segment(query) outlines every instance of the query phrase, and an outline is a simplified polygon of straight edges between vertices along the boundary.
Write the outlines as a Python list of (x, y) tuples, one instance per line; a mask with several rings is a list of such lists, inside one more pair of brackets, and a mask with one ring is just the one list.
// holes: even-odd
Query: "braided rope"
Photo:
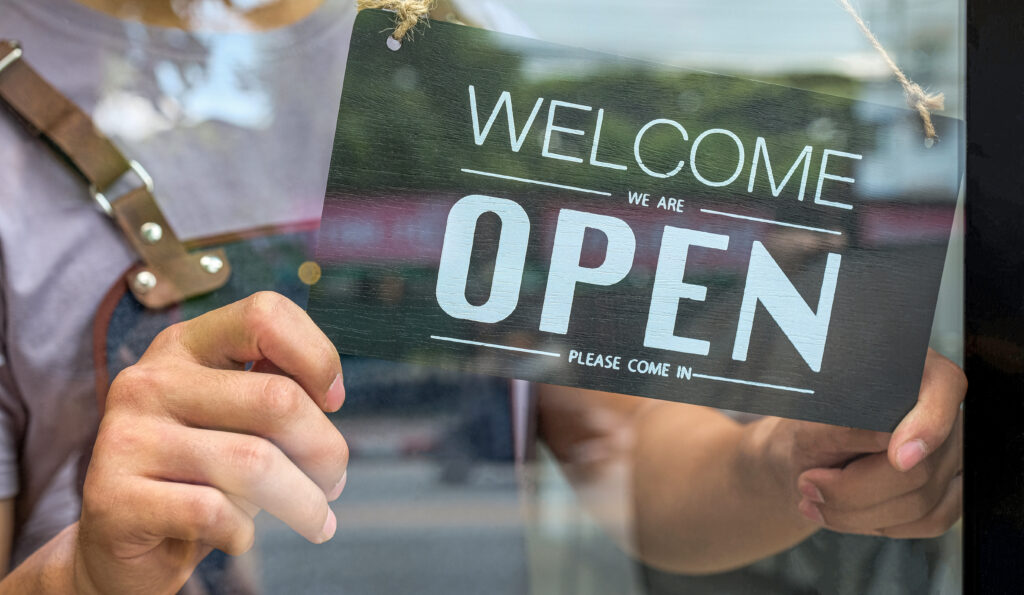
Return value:
[(396, 15), (396, 26), (392, 34), (393, 38), (402, 42), (408, 33), (418, 24), (420, 20), (429, 18), (429, 14), (436, 4), (436, 0), (357, 0), (357, 10), (372, 9), (381, 9), (393, 11)]
[(840, 4), (852, 17), (872, 45), (881, 55), (903, 88), (907, 103), (910, 108), (916, 110), (922, 119), (929, 147), (936, 140), (937, 136), (931, 117), (932, 111), (940, 111), (944, 109), (944, 95), (940, 93), (930, 94), (925, 92), (922, 87), (909, 79), (890, 56), (854, 8), (850, 5), (849, 0), (839, 0)]

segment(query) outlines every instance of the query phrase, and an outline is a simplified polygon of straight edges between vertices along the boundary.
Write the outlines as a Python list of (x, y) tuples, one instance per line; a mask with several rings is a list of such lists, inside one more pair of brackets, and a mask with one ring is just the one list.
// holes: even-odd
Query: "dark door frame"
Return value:
[(965, 415), (964, 593), (981, 594), (1024, 593), (1024, 370), (1024, 66), (1021, 61), (1024, 44), (1024, 3), (1019, 0), (967, 0), (966, 117), (967, 121), (965, 275), (965, 370), (970, 384)]

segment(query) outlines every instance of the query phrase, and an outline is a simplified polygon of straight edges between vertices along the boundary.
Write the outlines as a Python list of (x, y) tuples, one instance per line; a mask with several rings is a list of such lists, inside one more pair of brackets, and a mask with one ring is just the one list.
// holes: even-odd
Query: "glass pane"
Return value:
[[(543, 2), (518, 2), (516, 11), (536, 35), (547, 40), (644, 59), (786, 85), (861, 100), (896, 106), (904, 105), (904, 94), (883, 61), (837, 3), (773, 2), (714, 3), (690, 0), (685, 2), (651, 1), (632, 4), (629, 10), (595, 10), (593, 3), (561, 2), (555, 7)], [(579, 510), (571, 483), (563, 480), (556, 457), (545, 458), (538, 473), (549, 480), (538, 499), (541, 518), (554, 528), (540, 528), (533, 536), (532, 577), (553, 591), (576, 593), (805, 593), (960, 592), (961, 536), (959, 523), (941, 538), (911, 542), (842, 536), (826, 532), (813, 536), (799, 546), (741, 569), (711, 576), (691, 577), (636, 564), (608, 545), (607, 529)], [(963, 117), (963, 3), (903, 0), (855, 2), (855, 7), (900, 67), (926, 89), (945, 93), (945, 114)], [(962, 193), (945, 266), (933, 328), (932, 347), (959, 363), (962, 359)], [(910, 236), (926, 224), (909, 217), (898, 232)], [(963, 147), (947, 145), (945, 149), (957, 153)]]
[[(870, 533), (924, 516), (920, 503), (893, 501), (895, 485), (918, 486), (894, 470), (876, 484), (845, 486), (834, 497), (850, 507), (841, 526), (820, 530), (800, 513), (808, 503), (798, 471), (882, 464), (886, 439), (718, 408), (562, 388), (439, 367), (349, 355), (339, 342), (346, 394), (341, 411), (285, 421), (259, 416), (270, 406), (252, 380), (285, 375), (292, 390), (320, 398), (328, 381), (308, 382), (300, 362), (324, 363), (324, 351), (304, 329), (308, 319), (278, 304), (266, 318), (225, 317), (269, 338), (243, 353), (220, 326), (187, 344), (205, 355), (151, 343), (163, 329), (269, 289), (305, 308), (311, 284), (410, 328), (408, 337), (355, 315), (345, 330), (389, 349), (403, 343), (422, 364), (442, 351), (411, 347), (410, 334), (428, 324), (404, 305), (434, 291), (438, 267), (416, 242), (441, 234), (437, 219), (380, 192), (366, 208), (325, 212), (331, 221), (319, 228), (356, 4), (351, 0), (284, 2), (0, 0), (0, 39), (19, 38), (28, 64), (79, 107), (124, 155), (151, 173), (168, 230), (151, 242), (153, 227), (124, 232), (98, 210), (83, 179), (52, 148), (81, 166), (82, 150), (63, 144), (61, 117), (46, 115), (50, 148), (15, 118), (0, 116), (0, 480), (0, 499), (13, 498), (14, 509), (0, 515), (0, 535), (12, 534), (11, 565), (18, 565), (78, 518), (89, 531), (88, 560), (107, 565), (134, 512), (163, 511), (186, 536), (195, 519), (168, 497), (146, 501), (137, 487), (153, 480), (190, 490), (207, 486), (280, 513), (311, 493), (309, 476), (333, 485), (348, 458), (344, 492), (331, 506), (338, 528), (332, 540), (317, 546), (266, 511), (255, 517), (255, 547), (239, 557), (212, 551), (194, 573), (185, 592), (656, 594), (681, 593), (954, 593), (960, 590), (960, 531), (950, 515), (905, 532), (934, 538), (897, 539)], [(434, 17), (652, 63), (671, 79), (674, 68), (736, 76), (738, 89), (756, 89), (753, 80), (881, 106), (904, 107), (904, 89), (851, 16), (836, 2), (672, 0), (441, 1)], [(945, 94), (944, 116), (962, 118), (964, 34), (960, 0), (859, 0), (854, 6), (895, 63), (922, 88)], [(886, 171), (850, 170), (872, 183), (870, 215), (836, 219), (865, 252), (883, 255), (933, 249), (943, 242), (948, 208), (882, 130), (871, 150), (885, 157)], [(138, 252), (177, 235), (188, 251), (222, 249), (232, 273), (227, 286), (167, 308), (147, 308)], [(957, 210), (932, 331), (932, 347), (957, 362), (962, 361), (962, 217)], [(228, 445), (200, 457), (197, 436), (254, 435), (296, 464), (296, 472), (253, 473)], [(453, 155), (417, 145), (416, 127), (444, 119), (426, 111), (420, 120), (393, 123), (410, 131), (408, 144), (389, 148), (411, 162), (454, 160)], [(958, 446), (945, 447), (926, 501), (939, 508), (959, 463)], [(800, 137), (833, 141), (845, 134), (828, 119), (793, 112)], [(380, 74), (414, 103), (428, 83), (414, 70)], [(550, 79), (526, 66), (522, 76), (550, 89), (603, 75), (585, 70)], [(681, 91), (673, 99), (681, 113), (698, 113), (727, 99)], [(696, 258), (711, 290), (742, 263)], [(961, 170), (964, 146), (941, 139), (931, 150)], [(455, 201), (454, 190), (425, 179), (424, 203)], [(809, 244), (819, 257), (827, 244), (781, 233), (770, 250)], [(141, 524), (146, 547), (167, 548), (167, 530)], [(131, 590), (133, 575), (115, 564), (109, 590)], [(316, 252), (326, 233), (356, 252)], [(719, 398), (749, 405), (752, 393), (730, 385)], [(138, 182), (130, 174), (103, 192), (116, 199)], [(177, 563), (149, 557), (139, 567), (156, 575)], [(81, 516), (83, 492), (108, 508)], [(290, 336), (301, 356), (292, 360), (275, 349)], [(16, 69), (0, 70), (0, 97), (13, 105), (5, 86)], [(524, 286), (543, 287), (546, 268), (528, 273)], [(133, 447), (111, 451), (113, 426)], [(651, 270), (632, 289), (647, 298)], [(453, 60), (474, 60), (473, 47), (453, 51)], [(355, 146), (351, 163), (380, 150)], [(416, 38), (442, 33), (420, 25)], [(531, 345), (537, 334), (509, 338)], [(477, 372), (498, 369), (481, 358)], [(772, 346), (793, 351), (780, 335)], [(646, 394), (641, 382), (624, 392)]]

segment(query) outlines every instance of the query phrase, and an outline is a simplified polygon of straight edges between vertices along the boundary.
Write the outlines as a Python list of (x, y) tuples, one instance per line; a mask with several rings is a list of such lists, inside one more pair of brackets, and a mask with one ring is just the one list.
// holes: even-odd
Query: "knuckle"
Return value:
[(311, 448), (301, 459), (300, 466), (324, 493), (328, 493), (335, 488), (347, 471), (349, 460), (349, 446), (341, 433), (335, 429), (321, 437), (316, 445)]
[(147, 503), (144, 492), (140, 490), (138, 484), (129, 480), (121, 480), (111, 474), (101, 474), (91, 473), (87, 476), (82, 493), (80, 518), (84, 526), (88, 526), (90, 531), (105, 533), (118, 532), (139, 524), (138, 510)]
[(103, 420), (94, 445), (95, 459), (99, 462), (120, 458), (125, 455), (136, 456), (145, 450), (146, 443), (145, 434), (138, 429), (138, 424), (123, 415), (108, 415)]
[(349, 446), (344, 436), (335, 427), (320, 436), (318, 443), (311, 449), (311, 455), (316, 459), (311, 462), (323, 469), (336, 469), (339, 475), (347, 468), (349, 459)]
[(253, 547), (255, 543), (255, 525), (251, 520), (244, 523), (233, 532), (226, 550), (229, 555), (238, 556), (249, 552)]
[(251, 478), (257, 479), (266, 477), (273, 468), (274, 464), (273, 452), (269, 442), (256, 438), (239, 439), (232, 448), (230, 459), (235, 468), (240, 469)]
[(82, 502), (82, 517), (94, 520), (101, 524), (106, 524), (113, 514), (120, 509), (115, 503), (118, 498), (119, 491), (108, 486), (104, 479), (98, 479), (95, 474), (90, 474), (83, 489)]
[[(324, 468), (331, 470), (331, 480), (336, 483), (343, 475), (347, 469), (349, 461), (349, 448), (346, 440), (339, 432), (335, 432), (333, 437), (329, 440), (325, 441), (325, 446), (319, 455), (324, 463)], [(327, 490), (334, 488), (334, 484), (321, 486)]]
[(268, 324), (276, 319), (289, 302), (285, 297), (278, 293), (267, 291), (262, 291), (253, 294), (245, 300), (244, 307), (244, 314), (247, 324), (254, 327), (259, 327)]
[(260, 397), (260, 402), (256, 404), (263, 413), (266, 420), (272, 424), (276, 424), (286, 420), (293, 419), (300, 411), (302, 403), (298, 385), (288, 378), (275, 375), (268, 375), (263, 387)]
[(339, 432), (337, 435), (338, 444), (334, 452), (339, 459), (342, 469), (347, 469), (349, 463), (350, 453), (350, 449), (344, 436)]
[(224, 502), (224, 497), (216, 492), (212, 489), (198, 491), (188, 499), (183, 512), (187, 515), (185, 521), (189, 524), (192, 541), (200, 540), (205, 537), (215, 533), (223, 524), (226, 518)]
[(174, 345), (180, 344), (182, 337), (186, 331), (189, 322), (178, 322), (167, 327), (159, 332), (150, 344), (150, 348), (157, 351), (163, 351)]
[(160, 392), (160, 383), (154, 370), (143, 364), (137, 364), (124, 369), (117, 375), (112, 383), (107, 397), (108, 407), (115, 407), (135, 403), (146, 397)]

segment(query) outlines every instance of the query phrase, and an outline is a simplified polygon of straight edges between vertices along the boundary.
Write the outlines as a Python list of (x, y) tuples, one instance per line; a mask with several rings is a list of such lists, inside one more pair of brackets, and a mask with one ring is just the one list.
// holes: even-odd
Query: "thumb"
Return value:
[(897, 470), (908, 471), (943, 444), (949, 435), (957, 418), (967, 387), (967, 380), (962, 370), (955, 363), (933, 350), (928, 349), (918, 402), (896, 428), (889, 443), (888, 456), (890, 462)]

